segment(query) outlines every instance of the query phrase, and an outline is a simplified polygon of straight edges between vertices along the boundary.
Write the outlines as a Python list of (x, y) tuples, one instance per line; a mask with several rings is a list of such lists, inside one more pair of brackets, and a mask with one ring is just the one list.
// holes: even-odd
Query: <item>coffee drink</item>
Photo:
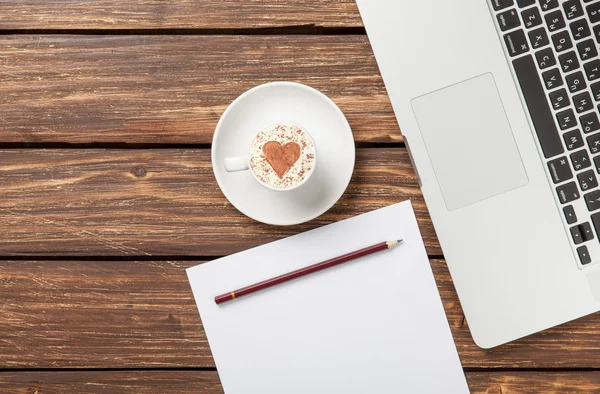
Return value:
[(252, 141), (250, 149), (249, 166), (255, 177), (262, 183), (269, 187), (280, 190), (293, 188), (303, 183), (310, 175), (314, 169), (316, 157), (316, 148), (310, 134), (298, 125), (287, 123), (279, 123), (267, 127), (261, 130)]

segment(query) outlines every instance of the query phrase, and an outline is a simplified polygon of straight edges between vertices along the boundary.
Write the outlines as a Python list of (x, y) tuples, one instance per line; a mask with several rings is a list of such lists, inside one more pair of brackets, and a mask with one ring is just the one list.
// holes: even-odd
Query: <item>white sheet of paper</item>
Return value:
[[(401, 203), (188, 269), (187, 273), (223, 386), (226, 394), (295, 394), (342, 393), (347, 394), (384, 393), (469, 393), (468, 388), (410, 201)], [(214, 296), (377, 243), (402, 238), (403, 243), (396, 248), (378, 253), (222, 304), (215, 305)]]

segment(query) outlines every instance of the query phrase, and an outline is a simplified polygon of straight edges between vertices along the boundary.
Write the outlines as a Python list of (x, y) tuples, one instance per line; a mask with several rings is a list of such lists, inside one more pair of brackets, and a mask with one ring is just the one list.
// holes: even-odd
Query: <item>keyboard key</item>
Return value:
[(536, 49), (541, 48), (549, 44), (549, 38), (544, 28), (539, 28), (528, 32), (529, 39), (531, 43), (533, 49)]
[(569, 49), (573, 47), (573, 44), (569, 34), (567, 31), (562, 31), (552, 36), (552, 41), (557, 52), (561, 52)]
[(584, 64), (584, 69), (586, 74), (589, 81), (593, 81), (599, 78), (600, 78), (600, 59), (596, 59)]
[(591, 226), (589, 222), (585, 222), (587, 223), (583, 223), (578, 226), (584, 242), (586, 242), (594, 239), (594, 233)]
[(559, 6), (558, 1), (559, 0), (539, 0), (539, 3), (543, 11), (545, 12), (558, 7)]
[(581, 264), (584, 265), (591, 263), (591, 258), (589, 254), (587, 246), (586, 247), (585, 245), (578, 248), (577, 247), (577, 251)]
[(600, 190), (596, 190), (592, 192), (585, 195), (584, 198), (585, 201), (589, 211), (591, 212), (600, 209)]
[(529, 47), (524, 33), (521, 29), (507, 34), (503, 36), (509, 53), (511, 57), (519, 55), (529, 51)]
[(590, 224), (591, 223), (586, 222), (579, 225), (580, 231), (582, 235), (584, 242), (586, 242), (594, 239), (594, 233)]
[(585, 192), (594, 188), (598, 187), (598, 183), (595, 175), (593, 170), (589, 170), (577, 175), (578, 180), (581, 190)]
[(551, 92), (549, 96), (552, 106), (555, 110), (558, 110), (566, 107), (570, 105), (569, 97), (565, 89), (560, 89), (560, 90), (553, 92)]
[(592, 24), (594, 24), (600, 21), (600, 3), (596, 3), (588, 6), (587, 5), (586, 10)]
[(597, 42), (600, 43), (600, 25), (597, 25), (593, 27), (594, 37), (595, 37)]
[(571, 227), (570, 231), (573, 241), (576, 244), (574, 245), (578, 245), (584, 242), (583, 237), (580, 230), (579, 226), (573, 226), (575, 227)]
[(585, 134), (587, 134), (600, 129), (600, 122), (596, 113), (593, 112), (588, 114), (582, 115), (579, 119), (581, 125)]
[(564, 134), (563, 137), (568, 150), (571, 151), (575, 149), (580, 148), (584, 146), (584, 142), (581, 133), (578, 129), (575, 129)]
[(517, 0), (517, 5), (522, 8), (525, 7), (535, 4), (535, 0)]
[(557, 31), (565, 27), (566, 23), (563, 16), (562, 15), (562, 11), (558, 10), (547, 14), (545, 16), (546, 23), (549, 31), (552, 32)]
[(596, 102), (600, 101), (600, 82), (596, 82), (596, 83), (590, 85), (593, 97)]
[(566, 110), (558, 113), (556, 116), (561, 130), (566, 130), (571, 128), (577, 126), (577, 121), (575, 116), (572, 110), (568, 109)]
[(591, 35), (591, 32), (588, 25), (587, 21), (584, 19), (580, 19), (570, 24), (570, 29), (573, 36), (575, 40), (579, 40), (587, 37)]
[(573, 224), (577, 222), (577, 217), (574, 209), (573, 206), (569, 205), (570, 206), (564, 206), (563, 211), (567, 224)]
[(564, 152), (564, 148), (554, 119), (546, 98), (544, 90), (535, 64), (532, 55), (527, 55), (513, 61), (513, 66), (531, 116), (538, 139), (545, 157), (548, 158), (556, 156)]
[(536, 58), (539, 68), (543, 70), (544, 69), (551, 67), (557, 64), (556, 59), (553, 52), (551, 48), (546, 48), (536, 52)]
[(586, 61), (598, 56), (598, 52), (596, 48), (596, 45), (592, 39), (587, 40), (577, 44), (577, 49), (579, 53), (581, 60), (585, 62)]
[(494, 9), (494, 10), (498, 11), (509, 7), (515, 4), (513, 0), (492, 0), (492, 5)]
[(600, 153), (600, 133), (597, 133), (587, 138), (587, 142), (588, 146), (589, 147), (592, 154), (595, 154)]
[(561, 66), (562, 70), (565, 74), (570, 72), (580, 67), (580, 64), (576, 54), (574, 51), (571, 51), (566, 53), (559, 56), (559, 62)]
[(566, 184), (558, 186), (556, 189), (557, 193), (562, 204), (566, 204), (571, 202), (580, 198), (580, 195), (577, 186), (575, 182), (571, 182)]
[(497, 19), (501, 30), (504, 31), (512, 29), (520, 26), (520, 19), (516, 9), (512, 9), (501, 13), (497, 15)]
[(573, 174), (569, 165), (567, 158), (563, 156), (548, 162), (548, 167), (554, 184), (558, 184), (573, 178)]
[(566, 17), (570, 20), (583, 16), (584, 12), (580, 0), (569, 0), (564, 3), (563, 2), (563, 7)]
[(528, 28), (528, 29), (539, 25), (542, 24), (542, 19), (539, 11), (538, 8), (534, 7), (529, 9), (528, 9), (521, 12), (521, 16), (524, 22), (525, 27)]
[(570, 155), (571, 161), (574, 169), (577, 171), (590, 167), (591, 165), (590, 159), (588, 154), (586, 150), (580, 150)]
[(596, 168), (596, 170), (600, 175), (600, 156), (595, 156), (594, 159), (594, 164)]
[(582, 93), (581, 93), (573, 97), (573, 103), (578, 113), (582, 113), (593, 109), (594, 107), (593, 102), (589, 93), (587, 91)]
[(549, 90), (562, 86), (564, 83), (561, 75), (559, 69), (555, 68), (555, 69), (550, 70), (543, 73), (542, 75), (546, 88)]
[(581, 71), (578, 71), (578, 72), (571, 74), (566, 77), (566, 80), (567, 86), (570, 92), (573, 93), (577, 92), (586, 88), (587, 86), (584, 75)]

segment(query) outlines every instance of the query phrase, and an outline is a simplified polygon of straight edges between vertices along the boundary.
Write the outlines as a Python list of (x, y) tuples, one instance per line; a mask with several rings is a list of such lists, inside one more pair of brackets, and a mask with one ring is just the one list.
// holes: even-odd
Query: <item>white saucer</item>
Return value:
[[(263, 223), (275, 225), (292, 225), (307, 222), (321, 215), (331, 208), (344, 193), (350, 181), (354, 169), (355, 157), (355, 147), (351, 129), (344, 115), (334, 102), (317, 90), (301, 84), (289, 82), (275, 82), (258, 86), (246, 92), (236, 99), (224, 112), (216, 128), (212, 145), (212, 165), (216, 179), (226, 198), (240, 211), (247, 216)], [(224, 159), (228, 157), (245, 156), (249, 153), (250, 142), (257, 132), (266, 126), (280, 122), (292, 122), (303, 126), (313, 136), (317, 149), (317, 164), (314, 172), (306, 184), (295, 190), (284, 192), (270, 190), (260, 185), (249, 171), (230, 173), (225, 171)]]

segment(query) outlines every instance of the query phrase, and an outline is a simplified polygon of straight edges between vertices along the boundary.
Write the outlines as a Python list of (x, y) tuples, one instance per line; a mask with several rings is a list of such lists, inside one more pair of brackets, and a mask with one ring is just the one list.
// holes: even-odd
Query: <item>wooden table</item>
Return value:
[[(220, 383), (184, 271), (187, 267), (397, 202), (412, 198), (467, 378), (473, 393), (600, 392), (600, 315), (594, 315), (492, 350), (480, 350), (472, 341), (370, 47), (353, 0), (140, 0), (122, 1), (96, 0), (0, 0), (0, 279), (0, 392), (31, 393), (222, 393)], [(309, 224), (284, 229), (258, 224), (240, 214), (224, 199), (212, 175), (209, 148), (215, 124), (228, 104), (248, 88), (274, 79), (303, 82), (328, 94), (348, 116), (357, 144), (357, 167), (349, 190), (331, 211)]]

